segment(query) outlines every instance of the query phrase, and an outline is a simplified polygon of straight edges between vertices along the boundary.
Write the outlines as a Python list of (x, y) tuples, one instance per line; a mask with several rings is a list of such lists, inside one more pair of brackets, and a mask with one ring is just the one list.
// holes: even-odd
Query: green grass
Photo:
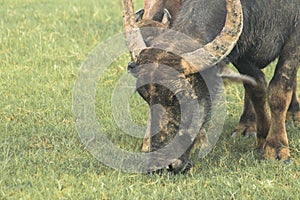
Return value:
[[(154, 175), (130, 174), (111, 169), (93, 157), (84, 147), (80, 140), (73, 120), (72, 105), (73, 88), (78, 75), (79, 67), (93, 49), (102, 41), (122, 31), (122, 20), (121, 5), (120, 1), (98, 0), (69, 0), (16, 0), (8, 1), (0, 0), (0, 134), (0, 199), (206, 199), (210, 198), (225, 199), (300, 199), (300, 144), (299, 129), (291, 124), (288, 128), (293, 164), (286, 165), (280, 162), (258, 160), (253, 152), (255, 141), (243, 138), (231, 139), (230, 135), (237, 123), (242, 110), (243, 98), (242, 86), (233, 84), (227, 87), (227, 115), (223, 134), (214, 149), (206, 158), (199, 160), (196, 155), (191, 156), (195, 165), (187, 175), (174, 176), (170, 174)], [(115, 125), (111, 114), (110, 95), (114, 84), (126, 71), (127, 55), (116, 60), (98, 83), (97, 98), (97, 117), (112, 140), (123, 148), (138, 151), (142, 141), (120, 134), (120, 130)], [(143, 125), (147, 122), (147, 111), (145, 103), (135, 94), (132, 98), (132, 115), (136, 122)], [(269, 78), (273, 70), (269, 68), (267, 72)], [(142, 1), (139, 0), (137, 8), (142, 7)]]

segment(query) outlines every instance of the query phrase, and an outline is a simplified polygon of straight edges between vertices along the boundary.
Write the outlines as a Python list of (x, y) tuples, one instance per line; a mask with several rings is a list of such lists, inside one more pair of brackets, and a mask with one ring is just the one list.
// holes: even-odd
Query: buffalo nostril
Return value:
[(127, 72), (132, 72), (136, 66), (136, 63), (133, 61), (131, 61), (128, 65), (127, 70), (129, 71)]

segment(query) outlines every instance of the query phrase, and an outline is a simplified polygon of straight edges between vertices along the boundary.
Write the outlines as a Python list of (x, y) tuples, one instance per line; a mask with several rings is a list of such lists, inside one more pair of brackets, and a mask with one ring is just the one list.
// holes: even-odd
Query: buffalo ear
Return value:
[(169, 27), (171, 24), (172, 17), (170, 13), (167, 9), (164, 9), (164, 14), (162, 20), (162, 24), (163, 24), (167, 27)]
[(135, 14), (135, 21), (138, 22), (142, 20), (144, 13), (144, 9), (142, 9), (138, 10)]

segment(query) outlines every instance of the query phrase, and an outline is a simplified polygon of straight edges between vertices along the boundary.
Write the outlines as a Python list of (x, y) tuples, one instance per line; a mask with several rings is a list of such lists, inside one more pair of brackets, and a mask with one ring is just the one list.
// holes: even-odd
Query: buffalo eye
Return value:
[(130, 61), (132, 62), (129, 62), (127, 69), (129, 73), (135, 72), (134, 71), (135, 67), (136, 69), (136, 63), (134, 61)]

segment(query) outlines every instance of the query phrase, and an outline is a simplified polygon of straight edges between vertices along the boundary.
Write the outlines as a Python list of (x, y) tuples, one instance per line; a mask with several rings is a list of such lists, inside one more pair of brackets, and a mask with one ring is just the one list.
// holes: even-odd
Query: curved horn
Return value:
[(124, 26), (126, 41), (128, 47), (132, 55), (133, 60), (136, 61), (136, 58), (142, 49), (146, 48), (146, 46), (139, 28), (136, 25), (135, 17), (134, 8), (132, 1), (133, 0), (122, 0), (123, 14), (124, 22)]
[(226, 7), (227, 13), (225, 25), (221, 32), (213, 41), (207, 44), (201, 48), (192, 52), (181, 55), (188, 63), (188, 67), (185, 70), (185, 74), (192, 74), (200, 71), (209, 67), (213, 66), (229, 55), (232, 50), (237, 42), (242, 32), (243, 24), (243, 19), (242, 6), (240, 0), (226, 0)]

